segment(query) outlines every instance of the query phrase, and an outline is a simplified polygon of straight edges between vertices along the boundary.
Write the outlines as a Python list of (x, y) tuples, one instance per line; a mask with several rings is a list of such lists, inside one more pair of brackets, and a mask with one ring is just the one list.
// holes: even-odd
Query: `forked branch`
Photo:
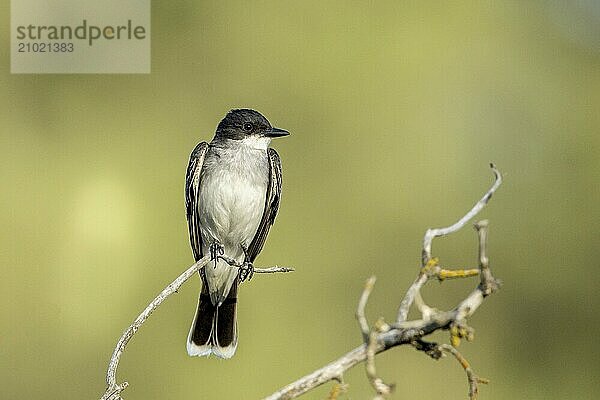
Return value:
[[(378, 400), (388, 396), (393, 389), (393, 385), (387, 384), (377, 376), (375, 366), (375, 355), (396, 346), (408, 344), (436, 359), (440, 359), (445, 352), (451, 354), (461, 363), (467, 374), (469, 385), (469, 398), (474, 400), (478, 392), (478, 383), (487, 383), (487, 380), (477, 377), (464, 357), (451, 345), (424, 342), (423, 338), (438, 330), (449, 330), (451, 334), (451, 342), (457, 347), (462, 338), (472, 340), (472, 329), (466, 325), (466, 321), (479, 307), (485, 297), (495, 292), (499, 287), (499, 281), (493, 277), (487, 256), (487, 221), (481, 221), (474, 225), (478, 233), (479, 253), (479, 268), (459, 269), (450, 269), (441, 267), (437, 258), (433, 257), (431, 251), (433, 239), (456, 232), (463, 227), (483, 209), (502, 182), (501, 174), (492, 163), (495, 182), (478, 203), (454, 224), (446, 228), (428, 229), (424, 236), (422, 254), (422, 264), (417, 277), (404, 296), (399, 306), (397, 320), (390, 325), (380, 319), (370, 328), (365, 313), (365, 307), (375, 284), (375, 278), (371, 277), (366, 283), (358, 304), (356, 315), (364, 343), (350, 351), (336, 360), (280, 389), (262, 400), (286, 400), (293, 399), (329, 381), (343, 382), (343, 373), (360, 362), (365, 362), (367, 376), (376, 393), (374, 399)], [(421, 288), (431, 279), (442, 281), (453, 278), (466, 278), (480, 275), (480, 284), (453, 309), (449, 311), (440, 311), (425, 304), (420, 295)], [(408, 313), (416, 298), (423, 315), (421, 319), (407, 321)]]

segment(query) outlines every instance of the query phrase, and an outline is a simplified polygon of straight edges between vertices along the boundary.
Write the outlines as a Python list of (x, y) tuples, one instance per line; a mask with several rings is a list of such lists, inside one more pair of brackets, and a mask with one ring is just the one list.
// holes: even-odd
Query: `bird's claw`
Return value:
[(239, 267), (239, 272), (238, 277), (239, 275), (240, 282), (244, 282), (247, 278), (249, 282), (252, 278), (254, 273), (254, 267), (252, 263), (247, 261), (246, 261), (241, 265)]
[(209, 251), (210, 249), (210, 252), (211, 260), (214, 261), (214, 268), (216, 268), (217, 264), (218, 257), (224, 255), (224, 246), (220, 243), (218, 241), (214, 241), (210, 246)]
[(248, 249), (246, 245), (241, 244), (242, 249), (244, 253), (244, 261), (239, 267), (239, 272), (238, 277), (239, 275), (240, 282), (244, 282), (247, 278), (249, 282), (252, 278), (254, 273), (254, 267), (251, 261), (249, 261), (248, 253)]

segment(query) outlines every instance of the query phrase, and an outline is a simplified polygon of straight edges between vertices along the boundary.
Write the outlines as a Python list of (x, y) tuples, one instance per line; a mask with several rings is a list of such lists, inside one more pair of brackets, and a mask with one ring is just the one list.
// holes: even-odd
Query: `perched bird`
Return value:
[[(268, 146), (273, 138), (290, 135), (288, 131), (272, 127), (268, 120), (258, 112), (250, 109), (236, 109), (230, 111), (218, 125), (214, 137), (210, 143), (200, 142), (191, 154), (187, 170), (185, 187), (186, 213), (192, 250), (196, 261), (209, 253), (212, 261), (200, 271), (202, 286), (196, 313), (188, 336), (187, 351), (190, 356), (206, 356), (213, 354), (222, 358), (231, 358), (236, 351), (238, 338), (236, 316), (238, 285), (253, 274), (253, 263), (263, 247), (269, 230), (274, 221), (279, 207), (281, 194), (281, 163), (277, 152)], [(220, 255), (235, 259), (237, 266), (229, 265)]]

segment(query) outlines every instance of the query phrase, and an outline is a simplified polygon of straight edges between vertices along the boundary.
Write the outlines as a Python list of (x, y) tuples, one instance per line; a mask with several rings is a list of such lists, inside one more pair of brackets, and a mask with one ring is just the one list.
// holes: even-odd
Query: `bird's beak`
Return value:
[(287, 136), (290, 134), (287, 130), (282, 129), (274, 127), (271, 130), (271, 131), (266, 132), (265, 136), (272, 138)]

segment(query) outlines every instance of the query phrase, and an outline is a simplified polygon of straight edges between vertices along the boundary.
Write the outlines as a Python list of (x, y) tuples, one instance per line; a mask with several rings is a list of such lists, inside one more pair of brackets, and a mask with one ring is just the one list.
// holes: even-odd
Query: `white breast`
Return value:
[(248, 247), (256, 232), (264, 210), (268, 179), (268, 167), (266, 150), (254, 148), (238, 142), (233, 148), (212, 147), (208, 150), (203, 166), (201, 178), (199, 209), (201, 232), (205, 249), (216, 239), (224, 245), (226, 253), (231, 256), (237, 258), (243, 255), (242, 246)]

